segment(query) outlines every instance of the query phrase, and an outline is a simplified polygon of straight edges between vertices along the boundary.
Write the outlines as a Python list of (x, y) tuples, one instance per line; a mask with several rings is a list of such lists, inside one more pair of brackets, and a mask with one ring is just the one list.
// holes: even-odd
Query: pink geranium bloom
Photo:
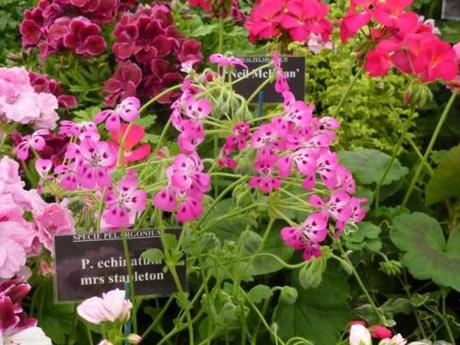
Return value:
[(85, 320), (91, 323), (98, 325), (104, 322), (116, 322), (123, 323), (129, 318), (132, 307), (131, 302), (125, 298), (125, 291), (117, 289), (102, 294), (102, 297), (94, 297), (84, 300), (77, 308), (78, 314)]
[[(25, 266), (26, 260), (26, 254), (24, 248), (17, 243), (12, 239), (0, 237), (0, 279), (8, 279), (12, 278)], [(0, 306), (0, 309), (4, 308), (4, 306)], [(1, 302), (1, 296), (0, 298), (0, 304)]]
[(53, 250), (54, 236), (59, 235), (70, 235), (75, 234), (74, 221), (70, 211), (58, 204), (54, 203), (55, 204), (49, 204), (42, 212), (34, 214), (34, 220), (38, 230), (38, 238), (45, 248), (52, 252)]
[(304, 42), (308, 39), (311, 33), (321, 34), (324, 40), (328, 40), (331, 32), (332, 32), (332, 24), (328, 21), (324, 19), (329, 11), (328, 6), (318, 0), (303, 0), (301, 1), (288, 1), (287, 8), (288, 12), (281, 17), (280, 22), (283, 27), (289, 31), (289, 33), (293, 40), (297, 41)]
[(21, 160), (27, 160), (31, 148), (37, 151), (44, 149), (46, 142), (43, 136), (50, 134), (48, 130), (43, 129), (35, 131), (32, 135), (24, 136), (20, 144), (14, 148), (17, 158)]
[(212, 54), (209, 58), (209, 62), (215, 64), (216, 64), (221, 67), (238, 66), (240, 66), (244, 68), (247, 68), (247, 66), (241, 58), (232, 57), (232, 56), (228, 57), (221, 54), (220, 54), (214, 53), (216, 54)]
[(134, 97), (127, 97), (113, 110), (105, 110), (96, 115), (93, 121), (97, 124), (105, 121), (105, 126), (107, 130), (111, 132), (119, 130), (122, 122), (122, 120), (128, 123), (133, 121), (139, 117), (140, 102), (138, 98)]
[(268, 0), (270, 1), (265, 1), (253, 8), (250, 18), (246, 21), (245, 26), (249, 33), (249, 37), (252, 42), (255, 42), (259, 37), (267, 40), (280, 34), (279, 25), (280, 16), (284, 5), (282, 0)]
[(108, 191), (106, 198), (106, 204), (103, 216), (105, 223), (111, 228), (119, 229), (122, 228), (126, 228), (132, 225), (137, 214), (145, 210), (147, 195), (145, 191), (138, 189), (138, 181), (134, 170), (129, 170), (126, 176), (115, 186)]
[[(79, 147), (73, 146), (76, 150), (70, 158), (75, 158), (77, 163), (76, 174), (82, 187), (89, 189), (95, 188), (96, 186), (103, 187), (110, 185), (111, 181), (110, 177), (108, 173), (110, 168), (113, 167), (116, 161), (116, 156), (115, 152), (110, 144), (106, 142), (95, 142), (89, 139), (84, 139), (78, 146)], [(69, 146), (69, 150), (72, 151), (72, 146)]]
[(404, 32), (409, 31), (416, 27), (418, 22), (418, 18), (417, 14), (411, 11), (408, 12), (404, 11), (414, 0), (385, 0), (384, 2), (378, 1), (376, 2), (374, 11), (373, 16), (377, 22), (389, 28), (397, 27)]
[(128, 124), (122, 124), (119, 130), (111, 132), (112, 139), (109, 143), (114, 147), (117, 152), (119, 152), (120, 141), (124, 138), (123, 145), (123, 151), (124, 155), (123, 159), (125, 164), (127, 164), (138, 161), (141, 161), (148, 157), (151, 151), (151, 144), (143, 144), (135, 148), (139, 144), (141, 143), (145, 136), (145, 130), (141, 126), (134, 124), (131, 125), (127, 133), (128, 128)]

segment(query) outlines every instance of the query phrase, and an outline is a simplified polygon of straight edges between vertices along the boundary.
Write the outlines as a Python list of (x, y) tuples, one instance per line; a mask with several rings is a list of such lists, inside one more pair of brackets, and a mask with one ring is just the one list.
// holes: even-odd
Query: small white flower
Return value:
[(362, 325), (360, 324), (356, 324), (351, 326), (350, 331), (350, 338), (349, 336), (350, 345), (372, 345), (371, 335), (368, 329)]

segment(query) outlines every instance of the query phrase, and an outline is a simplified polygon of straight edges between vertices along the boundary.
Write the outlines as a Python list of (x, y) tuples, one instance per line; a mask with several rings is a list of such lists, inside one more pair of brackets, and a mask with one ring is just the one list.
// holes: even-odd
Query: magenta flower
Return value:
[(242, 59), (230, 56), (231, 57), (227, 57), (221, 54), (220, 54), (214, 53), (216, 54), (212, 54), (209, 58), (209, 62), (215, 64), (216, 64), (221, 67), (238, 66), (240, 66), (244, 68), (247, 68), (247, 66)]
[(83, 139), (80, 144), (70, 144), (67, 149), (66, 157), (73, 161), (65, 166), (56, 167), (55, 172), (60, 175), (60, 180), (62, 188), (71, 188), (72, 191), (79, 183), (83, 188), (92, 189), (96, 187), (108, 187), (111, 183), (109, 172), (115, 164), (116, 160), (115, 152), (110, 144), (106, 142), (97, 142), (90, 139)]
[(190, 154), (179, 154), (172, 165), (167, 169), (166, 173), (168, 180), (168, 185), (155, 194), (153, 202), (155, 207), (167, 212), (177, 212), (176, 217), (178, 221), (183, 222), (194, 220), (200, 216), (203, 210), (202, 205), (203, 196), (210, 188), (210, 176), (202, 172), (204, 168), (202, 161), (195, 152)]
[(290, 0), (287, 5), (287, 13), (281, 16), (280, 21), (282, 27), (288, 30), (291, 37), (294, 41), (304, 42), (309, 38), (311, 34), (320, 34), (324, 41), (328, 41), (333, 29), (332, 23), (325, 18), (329, 11), (329, 9), (327, 5), (318, 0), (311, 0), (295, 1)]
[(279, 27), (279, 16), (282, 12), (283, 8), (283, 1), (281, 0), (262, 1), (259, 5), (253, 8), (250, 19), (246, 20), (245, 26), (249, 33), (249, 37), (252, 42), (256, 42), (258, 38), (262, 38), (266, 40), (279, 35), (280, 32)]
[(129, 123), (133, 121), (139, 117), (140, 101), (135, 97), (128, 97), (123, 100), (114, 110), (105, 110), (96, 115), (93, 121), (97, 124), (105, 121), (105, 126), (107, 130), (111, 132), (119, 130), (121, 126), (121, 120)]
[(138, 185), (135, 170), (129, 170), (126, 176), (115, 186), (109, 190), (106, 196), (106, 204), (103, 216), (105, 223), (108, 227), (118, 229), (127, 228), (133, 224), (137, 214), (143, 212), (146, 206), (147, 195), (145, 191), (137, 189)]
[(94, 297), (84, 300), (77, 308), (78, 314), (85, 320), (91, 323), (98, 325), (104, 322), (115, 322), (122, 323), (128, 319), (132, 308), (132, 305), (130, 301), (125, 299), (125, 291), (117, 289), (102, 294), (102, 297)]
[(286, 227), (281, 230), (281, 236), (286, 245), (296, 250), (303, 250), (304, 252), (303, 256), (305, 260), (309, 260), (312, 256), (317, 257), (321, 254), (319, 244), (327, 238), (328, 229), (327, 231), (328, 219), (327, 214), (323, 212), (313, 213), (307, 218), (303, 224), (297, 227)]
[(16, 152), (16, 157), (21, 160), (28, 160), (29, 152), (31, 148), (37, 151), (40, 151), (45, 148), (46, 144), (44, 137), (45, 135), (49, 134), (49, 131), (44, 129), (45, 130), (39, 130), (35, 131), (32, 135), (28, 135), (22, 138), (22, 140), (14, 149), (15, 154)]
[(314, 207), (318, 209), (326, 212), (332, 217), (340, 224), (345, 224), (349, 219), (351, 214), (350, 203), (351, 198), (349, 194), (343, 191), (338, 190), (333, 193), (327, 201), (323, 201), (319, 196), (315, 195), (310, 196), (309, 201)]

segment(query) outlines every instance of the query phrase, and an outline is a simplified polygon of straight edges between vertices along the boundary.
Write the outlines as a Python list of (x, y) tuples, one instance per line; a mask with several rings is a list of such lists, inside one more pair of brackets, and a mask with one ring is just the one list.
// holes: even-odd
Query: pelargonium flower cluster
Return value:
[(315, 46), (325, 46), (329, 42), (331, 34), (333, 30), (333, 25), (326, 17), (329, 11), (329, 7), (319, 0), (261, 0), (252, 10), (250, 18), (245, 22), (245, 26), (249, 33), (249, 38), (253, 43), (260, 39), (267, 40), (281, 37), (282, 36), (286, 39), (298, 42), (311, 43)]
[(246, 148), (247, 144), (247, 141), (250, 136), (250, 127), (249, 123), (243, 121), (235, 125), (232, 130), (232, 135), (228, 136), (221, 150), (220, 157), (218, 160), (218, 166), (222, 168), (229, 168), (235, 170), (237, 166), (237, 162), (231, 157), (232, 153), (240, 151)]
[[(39, 255), (43, 247), (51, 251), (53, 246), (53, 236), (57, 234), (73, 234), (75, 229), (71, 213), (59, 204), (47, 204), (40, 196), (36, 189), (24, 190), (25, 185), (19, 177), (19, 163), (7, 157), (3, 157), (0, 161), (0, 212), (0, 280), (13, 278), (24, 270), (27, 257)], [(31, 213), (34, 221), (27, 221), (24, 216), (26, 212)]]
[[(313, 256), (320, 256), (320, 243), (326, 240), (330, 221), (334, 222), (337, 229), (336, 236), (340, 235), (347, 223), (357, 223), (365, 217), (365, 210), (362, 206), (366, 199), (353, 197), (355, 190), (355, 183), (349, 170), (340, 164), (336, 153), (332, 152), (330, 146), (336, 139), (335, 131), (340, 125), (338, 121), (331, 117), (317, 118), (313, 116), (313, 105), (295, 99), (289, 88), (278, 59), (275, 55), (274, 59), (277, 75), (276, 90), (282, 94), (284, 99), (284, 110), (282, 115), (273, 117), (269, 123), (262, 124), (252, 132), (249, 139), (251, 148), (256, 150), (256, 158), (253, 166), (257, 176), (251, 178), (248, 184), (266, 194), (282, 188), (283, 180), (299, 175), (303, 180), (303, 187), (306, 191), (321, 190), (321, 196), (313, 193), (307, 202), (315, 209), (301, 225), (286, 227), (281, 230), (281, 234), (286, 244), (295, 249), (304, 251), (304, 259), (308, 260)], [(243, 136), (230, 136), (225, 143), (223, 152), (232, 151), (236, 148), (244, 148), (244, 142), (249, 130), (243, 125)], [(235, 162), (227, 160), (227, 167), (235, 168)]]
[[(155, 96), (165, 88), (181, 80), (182, 76), (179, 72), (181, 63), (192, 61), (198, 62), (202, 61), (201, 45), (197, 40), (187, 39), (180, 34), (175, 27), (170, 9), (164, 5), (156, 5), (149, 8), (140, 7), (135, 13), (125, 12), (117, 24), (113, 32), (115, 39), (112, 49), (119, 64), (112, 78), (107, 81), (104, 86), (104, 91), (108, 93), (105, 101), (112, 106), (120, 99), (136, 95), (149, 98)], [(168, 101), (170, 95), (159, 101)]]
[(371, 0), (352, 0), (350, 8), (341, 22), (340, 33), (341, 38), (344, 42), (355, 35), (363, 26), (370, 25), (369, 41), (376, 45), (366, 55), (365, 69), (370, 76), (384, 76), (388, 74), (389, 70), (393, 67), (404, 73), (411, 75), (426, 83), (432, 82), (439, 79), (446, 81), (454, 80), (458, 73), (458, 69), (455, 59), (455, 53), (450, 44), (441, 40), (437, 35), (439, 31), (435, 28), (432, 21), (425, 21), (414, 12), (407, 9), (414, 0), (389, 0), (385, 1)]
[(0, 68), (0, 120), (7, 122), (16, 122), (22, 124), (30, 124), (37, 128), (47, 129), (51, 129), (55, 128), (58, 117), (57, 111), (58, 107), (58, 100), (52, 93), (44, 92), (37, 92), (32, 85), (30, 74), (24, 68), (14, 67), (12, 68)]
[(98, 56), (105, 50), (106, 42), (101, 33), (101, 29), (100, 25), (111, 21), (116, 13), (116, 8), (117, 0), (105, 1), (96, 1), (92, 2), (86, 1), (48, 0), (40, 0), (35, 8), (25, 11), (24, 15), (24, 19), (20, 27), (20, 31), (24, 48), (35, 47), (39, 47), (41, 57), (46, 58), (53, 53), (67, 51), (71, 51), (77, 54), (87, 56)]
[(212, 106), (210, 102), (204, 98), (196, 98), (195, 91), (187, 79), (184, 83), (182, 95), (172, 105), (171, 123), (180, 133), (178, 141), (181, 152), (175, 159), (172, 165), (166, 170), (166, 174), (168, 185), (160, 190), (154, 197), (154, 205), (160, 209), (167, 212), (177, 212), (176, 216), (178, 221), (183, 222), (193, 220), (199, 217), (203, 211), (202, 204), (204, 194), (210, 190), (210, 176), (204, 172), (204, 164), (196, 151), (199, 144), (201, 144), (205, 137), (203, 120), (212, 112)]

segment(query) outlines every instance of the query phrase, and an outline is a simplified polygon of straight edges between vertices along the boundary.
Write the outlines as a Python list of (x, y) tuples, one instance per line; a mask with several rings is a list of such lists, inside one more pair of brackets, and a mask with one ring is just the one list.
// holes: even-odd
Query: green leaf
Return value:
[(151, 126), (155, 123), (157, 116), (155, 115), (146, 115), (148, 116), (143, 116), (136, 120), (135, 123), (139, 125), (145, 129)]
[(152, 248), (148, 249), (142, 253), (141, 257), (148, 260), (153, 263), (157, 262), (161, 262), (163, 259), (163, 252), (161, 249), (157, 248)]
[(449, 20), (445, 20), (440, 22), (440, 26), (439, 27), (442, 34), (441, 37), (442, 39), (451, 43), (457, 43), (460, 39), (460, 23), (459, 21)]
[(375, 225), (370, 222), (360, 222), (356, 230), (349, 233), (345, 238), (345, 243), (346, 247), (352, 250), (358, 250), (367, 249), (372, 252), (376, 252), (381, 249), (382, 245), (379, 235), (381, 231), (379, 227)]
[(51, 338), (56, 345), (65, 345), (66, 336), (72, 332), (72, 320), (74, 316), (74, 304), (55, 304), (53, 296), (53, 287), (51, 281), (46, 281), (42, 287), (43, 297), (43, 307), (40, 319), (38, 320), (40, 327), (42, 327), (45, 334)]
[(273, 293), (270, 287), (265, 285), (257, 285), (250, 290), (248, 294), (252, 301), (256, 304), (268, 299), (273, 295)]
[(403, 251), (402, 262), (409, 270), (414, 277), (421, 280), (432, 279), (436, 284), (454, 289), (460, 292), (460, 275), (454, 273), (460, 271), (460, 227), (455, 228), (451, 233), (446, 243), (446, 241), (441, 227), (437, 220), (423, 213), (417, 212), (409, 215), (401, 215), (395, 218), (393, 224), (393, 228), (390, 234), (391, 239), (398, 248)]
[[(339, 152), (340, 162), (350, 169), (359, 182), (366, 185), (369, 184), (378, 183), (381, 179), (391, 159), (389, 155), (378, 150), (372, 149), (359, 149), (352, 151), (345, 151)], [(382, 185), (388, 185), (395, 181), (398, 181), (408, 173), (408, 169), (402, 166), (400, 162), (396, 159), (395, 159)]]
[(451, 149), (446, 153), (443, 156), (438, 166), (434, 171), (434, 173), (427, 185), (425, 190), (426, 196), (426, 204), (429, 205), (448, 199), (449, 197), (460, 196), (460, 178), (459, 180), (460, 172), (460, 145)]
[(279, 324), (279, 335), (284, 339), (288, 339), (294, 337), (302, 337), (311, 341), (316, 345), (329, 345), (337, 343), (343, 330), (350, 319), (350, 309), (348, 304), (348, 300), (350, 291), (346, 280), (337, 269), (331, 266), (324, 274), (322, 282), (318, 288), (305, 290), (299, 286), (295, 271), (293, 276), (294, 282), (293, 286), (296, 287), (299, 294), (296, 303), (292, 304), (286, 304), (280, 301), (277, 312), (273, 321)]

